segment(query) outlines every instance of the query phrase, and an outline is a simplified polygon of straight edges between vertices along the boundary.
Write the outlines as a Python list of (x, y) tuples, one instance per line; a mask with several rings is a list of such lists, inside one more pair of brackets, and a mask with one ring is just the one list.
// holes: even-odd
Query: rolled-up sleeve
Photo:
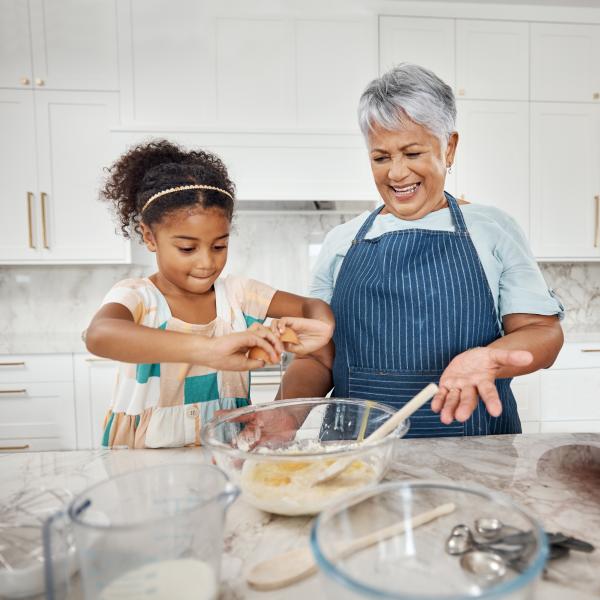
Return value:
[(534, 257), (528, 242), (522, 230), (513, 218), (505, 214), (502, 225), (504, 233), (499, 240), (495, 250), (496, 256), (502, 264), (502, 271), (500, 276), (498, 308), (500, 319), (508, 314), (520, 313), (546, 315), (557, 315), (561, 320), (564, 316), (564, 307), (552, 289), (549, 288)]

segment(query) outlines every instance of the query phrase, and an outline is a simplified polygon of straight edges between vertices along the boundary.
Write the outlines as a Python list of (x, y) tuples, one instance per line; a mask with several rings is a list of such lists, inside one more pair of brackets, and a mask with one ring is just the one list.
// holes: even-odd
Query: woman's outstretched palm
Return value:
[(489, 413), (496, 418), (502, 411), (502, 405), (495, 384), (496, 380), (501, 369), (507, 366), (525, 366), (533, 362), (533, 356), (530, 352), (518, 350), (507, 350), (485, 347), (481, 347), (468, 350), (456, 356), (445, 369), (440, 379), (440, 390), (433, 399), (431, 405), (433, 411), (441, 413), (440, 418), (443, 423), (450, 424), (455, 419), (460, 422), (466, 421), (476, 408), (479, 398), (483, 401)]

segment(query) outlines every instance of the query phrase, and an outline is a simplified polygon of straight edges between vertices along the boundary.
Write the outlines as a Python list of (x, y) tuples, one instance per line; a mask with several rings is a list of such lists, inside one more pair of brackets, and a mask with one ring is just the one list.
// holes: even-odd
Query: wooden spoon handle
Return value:
[[(265, 591), (279, 589), (303, 579), (318, 571), (309, 547), (295, 549), (266, 560), (253, 566), (246, 576), (246, 581), (252, 588)], [(436, 508), (382, 529), (365, 535), (336, 549), (335, 557), (346, 557), (357, 551), (393, 536), (427, 523), (454, 511), (456, 506), (452, 503), (447, 503)]]
[(382, 425), (367, 437), (365, 441), (375, 441), (383, 438), (393, 431), (400, 423), (415, 412), (436, 394), (439, 388), (436, 384), (430, 383), (391, 417)]

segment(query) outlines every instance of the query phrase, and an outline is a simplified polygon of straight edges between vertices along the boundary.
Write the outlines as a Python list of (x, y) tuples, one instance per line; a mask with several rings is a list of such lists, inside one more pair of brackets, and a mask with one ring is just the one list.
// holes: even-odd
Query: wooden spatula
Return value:
[[(247, 574), (246, 581), (253, 588), (264, 591), (279, 589), (305, 578), (316, 572), (317, 568), (309, 547), (302, 547), (279, 555), (255, 565)], [(360, 537), (339, 547), (336, 552), (336, 556), (341, 558), (368, 547), (378, 542), (403, 533), (407, 529), (413, 529), (454, 511), (456, 506), (452, 503), (447, 503), (413, 517)]]
[[(436, 394), (438, 390), (438, 386), (434, 383), (430, 383), (383, 424), (372, 433), (364, 440), (364, 444), (382, 439), (396, 429), (399, 424), (415, 412)], [(320, 484), (333, 479), (343, 472), (355, 459), (352, 458), (337, 460), (324, 469), (318, 463), (302, 473), (303, 484), (310, 486)]]

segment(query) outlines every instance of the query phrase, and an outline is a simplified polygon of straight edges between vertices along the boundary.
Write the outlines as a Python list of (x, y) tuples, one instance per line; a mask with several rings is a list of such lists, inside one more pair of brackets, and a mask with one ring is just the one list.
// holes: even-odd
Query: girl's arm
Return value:
[(226, 370), (250, 370), (264, 366), (263, 361), (248, 359), (245, 355), (251, 347), (258, 346), (267, 352), (274, 362), (279, 361), (279, 354), (283, 349), (280, 341), (269, 331), (265, 329), (247, 331), (214, 338), (207, 338), (203, 336), (151, 328), (135, 323), (132, 313), (123, 305), (116, 303), (109, 303), (99, 309), (86, 332), (86, 347), (93, 354), (122, 362), (137, 363), (156, 363), (167, 362), (201, 364), (212, 368)]

